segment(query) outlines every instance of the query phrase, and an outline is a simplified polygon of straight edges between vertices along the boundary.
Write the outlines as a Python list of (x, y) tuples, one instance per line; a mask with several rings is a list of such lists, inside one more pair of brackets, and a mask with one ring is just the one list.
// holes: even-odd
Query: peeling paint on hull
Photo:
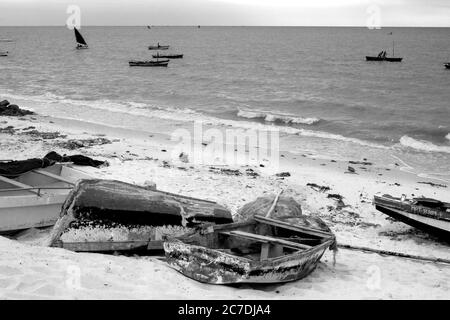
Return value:
[(164, 243), (167, 261), (174, 269), (191, 278), (201, 282), (213, 284), (252, 283), (276, 283), (294, 281), (303, 278), (311, 273), (316, 267), (326, 249), (330, 247), (334, 242), (334, 240), (328, 240), (321, 244), (304, 251), (300, 251), (273, 259), (262, 261), (256, 261), (245, 258), (232, 255), (217, 250), (195, 245), (186, 244), (176, 239), (171, 239)]

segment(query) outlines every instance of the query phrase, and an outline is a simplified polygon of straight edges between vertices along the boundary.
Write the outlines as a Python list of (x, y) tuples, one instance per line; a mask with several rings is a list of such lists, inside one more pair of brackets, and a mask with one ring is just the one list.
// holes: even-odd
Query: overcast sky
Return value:
[(232, 25), (329, 26), (366, 26), (369, 21), (379, 21), (380, 26), (427, 26), (450, 27), (450, 0), (292, 0), (0, 0), (0, 25), (65, 25), (69, 15), (66, 12), (68, 6), (74, 4), (79, 6), (81, 10), (81, 25)]

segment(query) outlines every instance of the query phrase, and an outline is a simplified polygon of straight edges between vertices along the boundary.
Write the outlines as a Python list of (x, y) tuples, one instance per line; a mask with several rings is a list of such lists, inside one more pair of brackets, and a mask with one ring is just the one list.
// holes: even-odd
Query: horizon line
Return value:
[[(366, 26), (362, 25), (203, 25), (199, 24), (193, 25), (136, 25), (96, 25), (84, 24), (80, 27), (148, 27), (146, 26), (155, 27), (214, 27), (281, 27), (313, 27), (336, 28), (366, 28), (372, 30), (379, 30), (387, 28), (450, 28), (450, 24), (449, 26), (382, 26), (379, 28), (375, 28), (371, 29)], [(67, 27), (67, 25), (0, 25), (0, 27)]]

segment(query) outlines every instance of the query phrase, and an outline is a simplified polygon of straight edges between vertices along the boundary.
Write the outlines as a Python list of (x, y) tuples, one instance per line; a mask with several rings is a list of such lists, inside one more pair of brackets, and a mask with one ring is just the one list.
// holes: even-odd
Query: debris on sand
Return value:
[(348, 165), (347, 171), (345, 173), (357, 174), (356, 173), (356, 171), (353, 167), (349, 166)]
[(209, 170), (211, 172), (221, 174), (236, 176), (239, 176), (243, 174), (238, 170), (236, 168), (236, 170), (224, 168), (210, 167)]
[(350, 164), (359, 165), (373, 165), (373, 163), (365, 161), (349, 161)]
[(0, 128), (0, 133), (2, 133), (11, 134), (11, 135), (15, 133), (16, 131), (13, 126), (8, 126), (4, 128)]
[(307, 183), (307, 186), (311, 187), (314, 190), (320, 192), (325, 192), (331, 190), (331, 188), (327, 186), (321, 186), (317, 184), (313, 183)]
[(179, 156), (180, 161), (186, 163), (188, 163), (189, 162), (188, 155), (187, 153), (183, 152), (181, 152)]
[(252, 169), (250, 168), (248, 169), (246, 169), (246, 175), (248, 176), (255, 177), (255, 178), (259, 176), (259, 174)]
[(418, 182), (416, 183), (423, 184), (427, 184), (434, 187), (438, 187), (447, 188), (447, 186), (442, 184), (439, 184), (430, 182), (426, 182), (420, 181), (422, 182)]
[(34, 130), (23, 132), (22, 134), (28, 135), (34, 138), (41, 138), (45, 140), (48, 140), (60, 138), (66, 138), (67, 136), (68, 135), (63, 135), (59, 132), (58, 131), (52, 132), (42, 132), (34, 129)]
[(283, 172), (275, 174), (275, 176), (280, 177), (289, 177), (292, 175), (288, 172)]
[(58, 147), (67, 149), (72, 150), (82, 148), (88, 148), (94, 146), (107, 144), (111, 144), (113, 142), (110, 140), (105, 138), (99, 137), (100, 138), (82, 139), (71, 139), (67, 141), (60, 142), (56, 144)]

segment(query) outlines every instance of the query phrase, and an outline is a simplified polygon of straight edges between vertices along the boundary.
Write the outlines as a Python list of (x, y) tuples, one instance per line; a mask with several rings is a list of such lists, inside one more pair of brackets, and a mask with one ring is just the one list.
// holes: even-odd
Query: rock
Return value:
[(356, 173), (354, 168), (350, 166), (349, 165), (347, 169), (349, 173)]
[(34, 114), (34, 112), (28, 111), (30, 110), (20, 109), (17, 105), (13, 104), (9, 104), (9, 102), (5, 100), (1, 102), (0, 103), (0, 115), (7, 116), (22, 116)]
[(5, 107), (9, 105), (10, 104), (8, 100), (4, 100), (0, 102), (0, 107)]

